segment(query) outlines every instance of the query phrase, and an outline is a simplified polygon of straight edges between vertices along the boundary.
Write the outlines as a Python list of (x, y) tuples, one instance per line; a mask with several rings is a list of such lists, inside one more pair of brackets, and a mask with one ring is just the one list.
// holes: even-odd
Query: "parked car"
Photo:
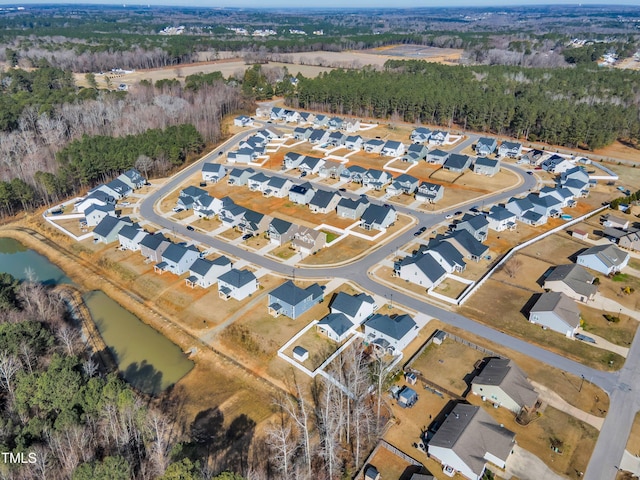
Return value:
[(346, 192), (346, 188), (340, 188), (339, 191), (342, 192)]
[(453, 215), (452, 214), (448, 214), (445, 216), (445, 220), (446, 219), (448, 220), (453, 218)]
[(186, 227), (188, 231), (193, 231), (195, 230), (193, 226), (189, 225)]
[(126, 202), (122, 202), (121, 201), (120, 206), (129, 206), (130, 204), (130, 202), (124, 201)]
[(454, 216), (458, 216), (463, 214), (463, 212), (461, 211), (456, 211), (454, 214)]
[(534, 173), (534, 172), (529, 170), (530, 171), (525, 172), (529, 175), (533, 175)]
[(184, 211), (184, 208), (180, 207), (174, 207), (173, 210), (173, 212), (178, 213)]
[(254, 235), (250, 233), (248, 233), (242, 236), (242, 240), (246, 240), (245, 241), (253, 237)]

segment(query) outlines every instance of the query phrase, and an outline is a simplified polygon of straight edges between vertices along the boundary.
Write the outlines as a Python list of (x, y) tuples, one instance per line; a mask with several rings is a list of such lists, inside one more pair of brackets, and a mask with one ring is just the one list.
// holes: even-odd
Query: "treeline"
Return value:
[(302, 79), (297, 88), (297, 93), (288, 99), (289, 104), (299, 107), (343, 114), (381, 118), (393, 118), (409, 122), (424, 123), (488, 132), (567, 146), (594, 149), (607, 145), (617, 138), (640, 138), (638, 82), (640, 78), (637, 72), (605, 70), (585, 67), (569, 69), (529, 69), (501, 66), (479, 66), (471, 67), (439, 65), (422, 61), (401, 61), (389, 60), (383, 72), (366, 69), (355, 71), (333, 70), (314, 79)]
[(614, 199), (610, 203), (610, 208), (617, 211), (620, 205), (628, 205), (636, 201), (640, 200), (640, 190), (632, 193), (628, 195)]

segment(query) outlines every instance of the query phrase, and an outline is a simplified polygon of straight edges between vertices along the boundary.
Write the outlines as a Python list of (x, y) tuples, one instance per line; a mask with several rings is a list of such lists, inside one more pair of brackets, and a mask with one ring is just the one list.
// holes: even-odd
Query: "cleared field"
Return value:
[(622, 143), (620, 141), (616, 141), (608, 146), (594, 151), (595, 154), (607, 157), (637, 162), (640, 162), (640, 151), (637, 147), (630, 144)]

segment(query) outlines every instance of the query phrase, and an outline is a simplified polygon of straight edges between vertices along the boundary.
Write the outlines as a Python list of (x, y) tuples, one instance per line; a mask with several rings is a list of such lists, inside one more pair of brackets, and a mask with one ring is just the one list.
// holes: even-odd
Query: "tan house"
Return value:
[(326, 233), (306, 227), (300, 227), (298, 231), (294, 235), (292, 242), (293, 248), (304, 254), (310, 254), (323, 248), (326, 244)]
[(489, 401), (496, 405), (506, 408), (515, 413), (519, 413), (523, 408), (532, 409), (538, 400), (538, 394), (529, 382), (525, 373), (510, 359), (490, 358), (479, 375), (474, 378), (471, 385), (473, 394), (481, 396), (484, 400)]
[(598, 289), (596, 285), (593, 284), (595, 277), (582, 267), (574, 264), (569, 264), (565, 265), (560, 265), (555, 268), (544, 281), (543, 288), (554, 292), (561, 292), (573, 299), (582, 302), (587, 302), (594, 299)]
[(640, 230), (633, 229), (624, 235), (620, 237), (617, 244), (621, 247), (629, 250), (640, 251)]

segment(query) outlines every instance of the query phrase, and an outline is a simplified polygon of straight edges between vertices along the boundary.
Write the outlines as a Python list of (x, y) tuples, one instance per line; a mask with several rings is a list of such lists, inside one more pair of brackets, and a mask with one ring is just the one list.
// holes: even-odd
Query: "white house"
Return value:
[(575, 333), (580, 325), (580, 312), (574, 300), (561, 292), (548, 292), (542, 294), (531, 309), (529, 315), (529, 320), (531, 323), (538, 324), (545, 328), (558, 332), (568, 337), (572, 337)]
[(498, 232), (503, 231), (508, 229), (511, 230), (516, 228), (516, 221), (517, 217), (516, 214), (503, 207), (494, 204), (486, 216), (488, 223), (488, 228)]
[(395, 269), (395, 275), (402, 279), (423, 287), (429, 289), (437, 285), (443, 281), (447, 273), (441, 264), (429, 253), (420, 253), (416, 255), (406, 257), (396, 264)]
[(200, 253), (195, 246), (191, 245), (187, 247), (176, 244), (170, 244), (162, 255), (162, 261), (153, 268), (159, 273), (166, 271), (168, 271), (177, 275), (181, 275), (188, 271), (191, 266), (200, 255)]
[(213, 260), (209, 260), (201, 258), (196, 259), (189, 269), (190, 275), (189, 277), (185, 279), (186, 285), (192, 288), (199, 286), (203, 288), (207, 288), (216, 283), (221, 275), (231, 270), (232, 266), (232, 262), (225, 256), (221, 256)]
[(381, 153), (386, 156), (393, 157), (398, 157), (404, 154), (405, 150), (405, 145), (399, 141), (388, 140), (384, 145)]
[(226, 175), (226, 171), (225, 167), (221, 164), (215, 163), (207, 163), (209, 162), (203, 164), (201, 172), (202, 174), (202, 180), (206, 182), (210, 182), (215, 183), (222, 179)]
[(397, 354), (404, 350), (413, 339), (417, 336), (419, 327), (410, 315), (398, 315), (392, 318), (386, 315), (376, 314), (364, 323), (364, 328), (365, 342), (387, 353), (393, 354)]
[(243, 300), (259, 289), (259, 283), (253, 272), (247, 269), (240, 270), (233, 268), (218, 277), (218, 291), (220, 298), (227, 300), (231, 298), (238, 300)]
[(331, 313), (339, 313), (343, 314), (353, 323), (359, 325), (372, 315), (377, 310), (378, 306), (373, 298), (365, 293), (361, 293), (356, 295), (351, 295), (344, 292), (337, 293), (332, 302), (330, 308)]
[(120, 229), (118, 233), (118, 237), (120, 244), (121, 248), (132, 251), (139, 251), (141, 247), (140, 246), (140, 242), (145, 238), (147, 234), (144, 230), (137, 226), (131, 225), (126, 225)]
[(628, 264), (630, 257), (629, 253), (622, 250), (614, 245), (598, 245), (590, 248), (578, 255), (576, 264), (583, 266), (597, 271), (607, 275), (621, 271)]
[(106, 216), (116, 217), (115, 210), (115, 206), (112, 204), (98, 204), (94, 203), (84, 210), (85, 218), (86, 225), (90, 227), (94, 227), (98, 225)]
[(241, 115), (243, 116), (239, 116), (234, 119), (234, 126), (245, 127), (249, 126), (253, 126), (253, 120), (249, 117), (245, 115)]

